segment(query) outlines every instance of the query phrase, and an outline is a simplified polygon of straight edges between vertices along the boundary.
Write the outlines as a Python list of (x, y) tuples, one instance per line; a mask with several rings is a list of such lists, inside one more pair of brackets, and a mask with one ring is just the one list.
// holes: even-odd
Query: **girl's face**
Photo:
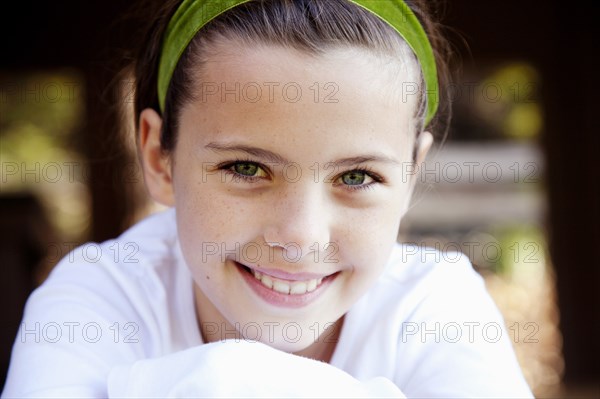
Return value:
[(314, 57), (278, 47), (234, 47), (222, 44), (201, 70), (202, 83), (193, 89), (197, 98), (182, 109), (177, 145), (169, 159), (154, 162), (160, 120), (142, 112), (141, 139), (147, 183), (156, 200), (175, 207), (181, 248), (196, 285), (196, 306), (202, 332), (212, 340), (237, 336), (258, 340), (285, 351), (298, 352), (328, 339), (323, 330), (339, 320), (374, 282), (387, 262), (411, 194), (410, 169), (414, 144), (413, 117), (416, 99), (393, 92), (389, 86), (400, 87), (408, 80), (406, 70), (390, 81), (391, 68), (364, 51), (345, 49)]

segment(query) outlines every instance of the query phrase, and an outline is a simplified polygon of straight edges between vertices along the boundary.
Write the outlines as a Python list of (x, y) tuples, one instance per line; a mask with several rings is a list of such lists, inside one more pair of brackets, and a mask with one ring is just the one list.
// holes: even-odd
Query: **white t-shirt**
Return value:
[[(465, 255), (458, 253), (445, 253), (398, 244), (394, 249), (384, 273), (378, 281), (348, 312), (330, 365), (277, 351), (262, 344), (231, 340), (203, 345), (194, 309), (193, 282), (182, 256), (177, 237), (174, 209), (147, 217), (116, 239), (99, 244), (89, 243), (72, 251), (56, 267), (45, 282), (29, 298), (14, 348), (3, 397), (204, 396), (278, 396), (348, 396), (348, 389), (357, 396), (438, 397), (532, 397), (516, 360), (502, 317), (485, 289), (482, 278), (476, 273)], [(272, 361), (282, 365), (271, 371), (277, 375), (250, 377), (256, 386), (236, 391), (236, 379), (218, 374), (233, 367), (223, 359), (232, 353), (244, 353), (237, 364)], [(293, 370), (294, 386), (289, 386), (287, 370)]]

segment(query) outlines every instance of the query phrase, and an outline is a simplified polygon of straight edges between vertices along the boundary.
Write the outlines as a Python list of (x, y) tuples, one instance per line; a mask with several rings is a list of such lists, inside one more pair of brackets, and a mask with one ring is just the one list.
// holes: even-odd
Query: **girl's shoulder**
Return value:
[(428, 286), (434, 289), (439, 284), (446, 286), (454, 284), (466, 285), (470, 282), (479, 285), (483, 284), (483, 279), (475, 270), (466, 254), (456, 251), (443, 251), (430, 247), (420, 246), (410, 243), (396, 243), (393, 248), (384, 272), (382, 279), (391, 284), (407, 286)]
[(158, 269), (170, 267), (177, 257), (178, 245), (174, 209), (169, 209), (148, 216), (132, 226), (119, 236), (100, 243), (96, 242), (88, 242), (72, 249), (66, 254), (49, 275), (50, 281), (67, 272), (74, 274), (85, 268), (87, 273), (102, 272), (117, 272), (134, 277), (139, 277), (151, 270), (158, 271)]
[[(89, 242), (73, 249), (57, 264), (43, 284), (34, 291), (28, 300), (25, 311), (25, 318), (36, 322), (48, 319), (62, 321), (85, 319), (100, 325), (104, 335), (109, 335), (111, 326), (134, 326), (134, 331), (144, 332), (144, 340), (139, 340), (147, 353), (159, 354), (168, 347), (185, 347), (187, 342), (196, 342), (198, 338), (187, 333), (188, 329), (181, 333), (171, 329), (171, 322), (185, 326), (193, 317), (191, 277), (183, 265), (176, 233), (175, 212), (170, 209), (151, 215), (134, 225), (118, 237), (101, 243)], [(172, 314), (181, 319), (174, 320)]]
[[(410, 244), (396, 244), (381, 277), (346, 315), (339, 345), (334, 358), (335, 365), (355, 376), (370, 378), (378, 375), (385, 376), (402, 388), (407, 397), (483, 397), (492, 392), (499, 397), (532, 397), (513, 353), (502, 315), (487, 291), (482, 277), (474, 268), (466, 255), (459, 252), (446, 252)], [(464, 384), (464, 376), (470, 376), (472, 384)]]
[(483, 278), (473, 267), (468, 257), (462, 252), (444, 252), (428, 247), (420, 247), (410, 244), (396, 243), (393, 248), (384, 272), (353, 309), (356, 314), (368, 315), (374, 320), (384, 318), (393, 323), (405, 321), (426, 320), (433, 316), (451, 319), (476, 319), (494, 309), (495, 315), (497, 315), (493, 301), (487, 292)]

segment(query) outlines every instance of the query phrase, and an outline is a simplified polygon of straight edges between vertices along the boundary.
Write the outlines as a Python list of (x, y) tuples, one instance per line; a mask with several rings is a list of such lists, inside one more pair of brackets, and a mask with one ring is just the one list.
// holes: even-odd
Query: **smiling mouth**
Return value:
[(265, 287), (273, 291), (278, 293), (292, 296), (310, 293), (316, 290), (326, 281), (335, 277), (340, 272), (337, 272), (327, 276), (301, 281), (303, 280), (293, 281), (285, 280), (274, 277), (250, 268), (240, 263), (236, 262), (242, 269)]

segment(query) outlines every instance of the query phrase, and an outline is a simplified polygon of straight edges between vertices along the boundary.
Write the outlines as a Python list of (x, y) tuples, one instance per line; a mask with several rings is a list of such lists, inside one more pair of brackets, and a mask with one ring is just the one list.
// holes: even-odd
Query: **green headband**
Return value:
[[(217, 16), (238, 5), (245, 3), (251, 0), (184, 0), (178, 8), (168, 24), (164, 37), (160, 59), (158, 77), (158, 94), (160, 109), (164, 111), (167, 90), (174, 71), (181, 56), (193, 38), (200, 29)], [(438, 83), (435, 59), (430, 43), (424, 30), (414, 13), (402, 0), (348, 0), (374, 14), (396, 30), (412, 49), (420, 63), (426, 86), (427, 106), (425, 125), (429, 123), (437, 111), (439, 99), (438, 90)]]

